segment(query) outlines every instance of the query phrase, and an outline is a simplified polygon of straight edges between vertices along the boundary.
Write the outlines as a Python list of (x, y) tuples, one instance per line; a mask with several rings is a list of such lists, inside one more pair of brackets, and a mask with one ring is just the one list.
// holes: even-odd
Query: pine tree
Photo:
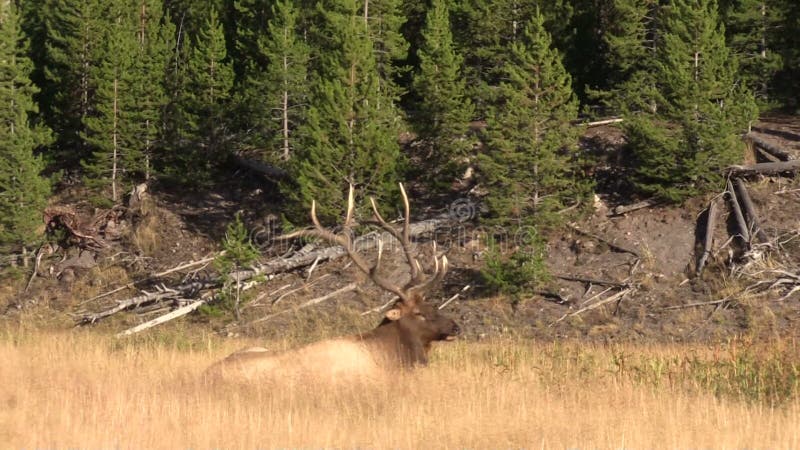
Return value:
[(134, 174), (135, 162), (142, 159), (141, 149), (133, 144), (132, 116), (133, 108), (132, 68), (137, 50), (134, 28), (126, 4), (118, 4), (107, 11), (110, 20), (105, 29), (101, 59), (99, 65), (92, 71), (91, 75), (97, 84), (93, 99), (93, 113), (84, 117), (83, 124), (85, 131), (82, 136), (92, 149), (92, 155), (83, 162), (86, 184), (91, 187), (100, 189), (100, 195), (115, 203), (119, 201), (124, 190)]
[(479, 169), (489, 191), (486, 200), (491, 216), (490, 222), (501, 224), (544, 225), (553, 223), (556, 219), (555, 211), (581, 198), (587, 191), (586, 183), (576, 178), (573, 162), (578, 133), (569, 123), (577, 117), (578, 103), (571, 87), (571, 78), (562, 65), (558, 52), (552, 48), (549, 34), (545, 31), (543, 15), (537, 13), (521, 31), (519, 39), (511, 45), (509, 59), (503, 68), (503, 81), (500, 87), (500, 102), (487, 127), (487, 151), (479, 156)]
[(590, 91), (589, 96), (599, 101), (612, 114), (633, 114), (642, 113), (656, 114), (664, 101), (660, 94), (654, 70), (659, 50), (662, 44), (661, 24), (663, 8), (659, 0), (612, 0), (610, 27), (604, 37), (608, 50), (609, 76), (611, 88), (605, 91)]
[(461, 74), (463, 60), (454, 48), (450, 26), (448, 0), (434, 0), (428, 14), (423, 33), (424, 40), (418, 54), (420, 69), (413, 82), (414, 92), (419, 100), (418, 127), (422, 138), (428, 140), (431, 145), (433, 153), (427, 169), (434, 171), (431, 179), (439, 180), (442, 174), (451, 176), (472, 145), (466, 138), (473, 111), (472, 105), (467, 97), (465, 81)]
[(774, 106), (770, 105), (774, 99), (771, 92), (774, 88), (774, 78), (776, 74), (782, 67), (782, 57), (776, 50), (776, 45), (780, 36), (782, 13), (779, 0), (741, 0), (727, 13), (726, 24), (726, 30), (730, 47), (737, 55), (740, 65), (742, 79), (751, 90), (755, 93), (758, 100), (764, 107)]
[(322, 73), (314, 89), (314, 96), (304, 131), (305, 142), (301, 153), (293, 160), (292, 169), (298, 187), (285, 187), (285, 191), (299, 204), (308, 206), (313, 198), (317, 200), (320, 217), (335, 218), (345, 206), (348, 183), (357, 187), (357, 196), (373, 195), (379, 198), (394, 194), (400, 155), (398, 141), (398, 113), (388, 99), (381, 96), (380, 80), (369, 32), (354, 0), (342, 0), (338, 9), (325, 11), (325, 29), (338, 31), (331, 39), (339, 44), (337, 49), (328, 53)]
[(132, 95), (133, 102), (130, 114), (132, 146), (140, 150), (141, 159), (130, 162), (131, 168), (143, 174), (143, 179), (148, 180), (152, 172), (152, 159), (158, 148), (162, 135), (162, 116), (168, 99), (165, 90), (165, 80), (166, 72), (173, 50), (169, 46), (171, 42), (171, 36), (175, 31), (168, 15), (163, 12), (161, 0), (137, 0), (133, 17), (135, 22), (136, 52), (130, 72)]
[(643, 116), (625, 125), (636, 162), (634, 183), (643, 191), (671, 200), (679, 200), (684, 196), (713, 187), (719, 188), (723, 168), (741, 159), (743, 147), (738, 135), (746, 130), (749, 121), (754, 119), (756, 114), (755, 102), (749, 91), (738, 86), (736, 60), (725, 45), (724, 31), (718, 22), (716, 0), (672, 0), (670, 9), (666, 12), (663, 21), (663, 43), (657, 52), (654, 74), (659, 91), (663, 98), (663, 106), (654, 117)]
[(34, 154), (35, 149), (48, 142), (49, 135), (46, 129), (30, 126), (29, 117), (37, 112), (32, 96), (38, 91), (29, 79), (33, 67), (26, 55), (26, 47), (20, 27), (17, 9), (13, 2), (0, 2), (0, 61), (4, 61), (0, 68), (0, 248), (30, 244), (36, 239), (36, 230), (41, 224), (41, 214), (46, 204), (50, 187), (48, 181), (40, 176), (44, 165), (42, 159)]
[(194, 182), (206, 182), (211, 173), (226, 156), (225, 145), (227, 126), (227, 108), (229, 104), (234, 78), (232, 66), (228, 60), (224, 32), (216, 11), (212, 9), (207, 17), (205, 25), (196, 36), (190, 57), (187, 63), (188, 75), (186, 90), (182, 99), (187, 130), (186, 134), (190, 147), (185, 149), (187, 156), (191, 155), (188, 164), (197, 171)]
[[(261, 58), (269, 62), (263, 70), (255, 63), (251, 65), (246, 87), (240, 102), (248, 113), (247, 129), (251, 130), (252, 144), (260, 148), (265, 148), (263, 158), (269, 161), (288, 161), (291, 157), (299, 139), (296, 132), (305, 122), (306, 109), (308, 108), (308, 91), (309, 76), (308, 71), (309, 49), (298, 33), (298, 12), (292, 0), (282, 0), (273, 5), (272, 17), (267, 26), (267, 33), (259, 38), (258, 45)], [(251, 100), (255, 98), (261, 99), (255, 103)]]
[(402, 93), (402, 89), (397, 84), (397, 77), (408, 69), (399, 63), (407, 58), (409, 45), (400, 30), (406, 19), (402, 11), (402, 0), (361, 0), (363, 17), (369, 29), (369, 35), (372, 43), (379, 79), (380, 96), (394, 103)]
[(40, 97), (46, 122), (56, 135), (55, 149), (50, 158), (58, 161), (62, 167), (75, 168), (79, 162), (90, 155), (91, 149), (83, 139), (85, 119), (91, 114), (94, 102), (93, 98), (97, 85), (94, 75), (100, 58), (99, 48), (103, 40), (102, 22), (104, 5), (102, 0), (45, 0), (44, 11), (44, 25), (46, 32), (44, 67), (45, 82)]

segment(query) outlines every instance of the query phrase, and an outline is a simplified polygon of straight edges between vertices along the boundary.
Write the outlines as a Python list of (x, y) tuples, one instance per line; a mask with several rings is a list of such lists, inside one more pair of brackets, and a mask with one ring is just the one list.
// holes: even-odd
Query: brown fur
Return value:
[(286, 381), (300, 383), (320, 382), (326, 384), (348, 383), (355, 380), (380, 380), (387, 374), (402, 368), (410, 368), (416, 365), (426, 365), (432, 342), (450, 339), (460, 333), (458, 325), (452, 320), (439, 314), (438, 310), (424, 303), (420, 302), (415, 308), (402, 312), (396, 320), (386, 319), (372, 331), (358, 335), (325, 340), (285, 352), (273, 353), (261, 347), (250, 348), (234, 353), (209, 368), (205, 374), (215, 380), (233, 382), (265, 381)]

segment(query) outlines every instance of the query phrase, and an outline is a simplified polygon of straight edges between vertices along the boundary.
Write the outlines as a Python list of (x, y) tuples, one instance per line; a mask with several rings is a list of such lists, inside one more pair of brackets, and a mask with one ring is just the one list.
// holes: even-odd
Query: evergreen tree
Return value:
[(114, 203), (119, 201), (123, 192), (134, 173), (135, 161), (140, 161), (142, 157), (140, 148), (134, 145), (132, 137), (132, 118), (133, 106), (132, 69), (137, 50), (134, 28), (126, 4), (117, 4), (117, 7), (110, 7), (107, 12), (109, 18), (103, 39), (102, 57), (98, 66), (94, 67), (91, 74), (97, 85), (93, 98), (92, 113), (84, 117), (83, 124), (85, 131), (82, 136), (92, 149), (92, 155), (83, 162), (85, 173), (85, 180), (88, 186), (100, 189), (100, 193)]
[[(264, 159), (270, 161), (289, 160), (297, 143), (298, 137), (295, 132), (305, 121), (306, 110), (308, 106), (308, 91), (309, 76), (308, 71), (309, 49), (298, 33), (297, 25), (298, 13), (292, 0), (281, 0), (273, 5), (272, 17), (267, 26), (267, 33), (259, 38), (258, 42), (260, 57), (269, 62), (264, 70), (254, 63), (251, 66), (247, 86), (241, 101), (248, 113), (248, 129), (252, 130), (253, 142), (257, 147), (265, 148)], [(254, 97), (261, 100), (253, 103)]]
[(664, 102), (658, 87), (654, 68), (662, 42), (661, 24), (663, 8), (659, 0), (612, 0), (610, 27), (604, 37), (608, 50), (609, 79), (611, 87), (604, 91), (590, 91), (589, 96), (600, 102), (611, 114), (636, 114), (640, 112), (656, 114)]
[(190, 146), (184, 150), (189, 159), (186, 168), (191, 167), (197, 171), (194, 181), (206, 181), (210, 174), (227, 155), (224, 150), (227, 137), (227, 114), (234, 77), (232, 66), (228, 60), (224, 32), (216, 11), (212, 9), (204, 26), (196, 37), (187, 65), (188, 75), (186, 90), (182, 97), (187, 138)]
[(555, 211), (579, 199), (588, 190), (584, 182), (575, 178), (573, 161), (579, 132), (569, 122), (577, 117), (578, 103), (571, 87), (571, 78), (562, 65), (558, 52), (552, 48), (549, 34), (545, 31), (543, 15), (535, 14), (520, 33), (520, 38), (512, 44), (509, 59), (503, 68), (503, 81), (500, 86), (500, 101), (494, 115), (488, 123), (486, 153), (479, 155), (479, 168), (489, 191), (486, 200), (491, 216), (490, 222), (502, 224), (550, 224), (556, 220)]
[(90, 155), (91, 149), (83, 139), (85, 119), (91, 114), (97, 82), (94, 77), (100, 56), (99, 48), (103, 40), (103, 0), (45, 0), (43, 21), (46, 29), (44, 68), (45, 81), (40, 97), (46, 122), (56, 135), (55, 150), (51, 157), (65, 167), (72, 168), (77, 167), (79, 162)]
[(37, 228), (41, 225), (41, 214), (46, 204), (49, 191), (49, 182), (40, 176), (43, 166), (42, 159), (33, 153), (36, 148), (47, 143), (49, 135), (46, 129), (30, 126), (29, 117), (37, 112), (33, 97), (37, 90), (29, 78), (32, 68), (31, 62), (26, 56), (26, 48), (20, 28), (18, 13), (14, 2), (0, 2), (0, 61), (4, 61), (0, 68), (0, 248), (29, 244), (35, 240)]
[(736, 60), (725, 45), (724, 32), (719, 24), (715, 0), (673, 0), (663, 20), (663, 42), (657, 53), (654, 74), (659, 91), (663, 98), (663, 106), (656, 115), (644, 115), (626, 124), (630, 146), (635, 158), (635, 184), (643, 191), (671, 200), (678, 200), (687, 195), (712, 187), (719, 187), (723, 168), (742, 159), (743, 145), (738, 135), (746, 130), (749, 121), (755, 118), (756, 110), (752, 94), (738, 85)]
[(137, 46), (134, 59), (130, 71), (132, 95), (133, 102), (130, 115), (132, 146), (140, 150), (141, 159), (131, 161), (131, 168), (142, 173), (145, 180), (149, 179), (152, 171), (152, 160), (163, 134), (162, 127), (162, 117), (167, 100), (164, 82), (169, 61), (172, 55), (172, 50), (169, 46), (172, 40), (172, 35), (175, 31), (168, 15), (163, 12), (161, 0), (136, 0), (134, 17)]
[(454, 48), (449, 16), (450, 13), (447, 0), (433, 0), (423, 32), (424, 40), (418, 54), (420, 69), (413, 82), (414, 92), (419, 100), (418, 127), (422, 138), (428, 140), (432, 147), (432, 157), (428, 165), (428, 170), (434, 170), (433, 180), (439, 180), (441, 174), (451, 175), (469, 151), (471, 144), (466, 138), (473, 111), (471, 103), (467, 97), (465, 81), (461, 74), (463, 60)]
[(378, 87), (381, 91), (380, 96), (392, 102), (396, 101), (401, 94), (402, 89), (397, 85), (397, 77), (408, 69), (399, 63), (407, 58), (409, 44), (400, 30), (406, 19), (402, 11), (402, 0), (363, 0), (362, 13), (367, 24), (375, 56), (376, 66), (379, 76), (379, 83)]
[(735, 52), (740, 63), (742, 81), (755, 93), (758, 100), (765, 107), (769, 106), (773, 99), (774, 77), (782, 65), (781, 55), (776, 50), (776, 45), (780, 35), (782, 16), (783, 12), (780, 7), (781, 0), (740, 0), (727, 12), (726, 29), (730, 48)]
[(358, 196), (373, 195), (379, 198), (394, 194), (396, 187), (398, 164), (400, 154), (398, 141), (398, 113), (379, 88), (380, 77), (376, 67), (374, 52), (368, 30), (354, 0), (342, 0), (338, 9), (324, 11), (326, 20), (325, 29), (337, 31), (330, 39), (340, 45), (325, 58), (324, 75), (314, 88), (314, 98), (308, 112), (308, 121), (304, 129), (306, 143), (291, 167), (299, 187), (286, 187), (286, 192), (298, 203), (308, 206), (313, 198), (317, 200), (320, 217), (335, 218), (346, 205), (346, 194), (349, 183), (356, 187)]

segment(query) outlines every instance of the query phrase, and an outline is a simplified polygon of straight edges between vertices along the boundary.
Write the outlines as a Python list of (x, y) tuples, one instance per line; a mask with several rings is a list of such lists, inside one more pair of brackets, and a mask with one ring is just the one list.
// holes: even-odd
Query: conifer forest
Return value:
[[(577, 148), (576, 120), (619, 116), (628, 141), (626, 180), (636, 193), (676, 201), (721, 186), (720, 168), (736, 162), (743, 149), (740, 137), (762, 110), (797, 109), (800, 90), (800, 4), (792, 0), (610, 0), (486, 1), (480, 0), (364, 1), (6, 0), (0, 6), (2, 34), (2, 115), (0, 169), (0, 241), (5, 247), (33, 243), (47, 197), (67, 178), (85, 184), (97, 205), (113, 205), (137, 183), (156, 181), (190, 187), (222, 182), (231, 174), (231, 158), (245, 156), (281, 171), (278, 191), (290, 219), (304, 221), (299, 214), (315, 198), (322, 216), (331, 218), (341, 209), (349, 183), (356, 187), (358, 197), (397, 198), (397, 181), (417, 179), (434, 192), (444, 190), (469, 167), (484, 187), (488, 221), (549, 223), (551, 212), (586, 202), (592, 188), (591, 159)], [(404, 132), (425, 148), (425, 158), (411, 158), (400, 138)]]

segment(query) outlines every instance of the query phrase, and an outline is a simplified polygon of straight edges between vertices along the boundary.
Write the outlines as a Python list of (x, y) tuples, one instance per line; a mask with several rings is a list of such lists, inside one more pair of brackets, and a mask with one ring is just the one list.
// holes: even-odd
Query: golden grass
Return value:
[[(527, 342), (459, 343), (437, 346), (430, 367), (399, 376), (389, 387), (359, 386), (352, 390), (310, 389), (306, 387), (208, 387), (197, 376), (210, 364), (235, 349), (254, 342), (222, 342), (206, 337), (187, 341), (158, 341), (149, 337), (124, 342), (102, 335), (82, 333), (41, 334), (12, 330), (0, 336), (0, 448), (328, 448), (533, 448), (723, 448), (742, 447), (800, 448), (800, 406), (795, 389), (777, 407), (764, 400), (746, 401), (736, 395), (713, 395), (697, 374), (722, 370), (714, 361), (731, 361), (735, 372), (748, 370), (745, 363), (737, 369), (740, 349), (725, 347), (638, 346), (597, 347), (574, 344), (540, 344)], [(282, 342), (266, 345), (280, 348), (290, 344)]]

